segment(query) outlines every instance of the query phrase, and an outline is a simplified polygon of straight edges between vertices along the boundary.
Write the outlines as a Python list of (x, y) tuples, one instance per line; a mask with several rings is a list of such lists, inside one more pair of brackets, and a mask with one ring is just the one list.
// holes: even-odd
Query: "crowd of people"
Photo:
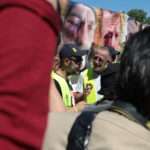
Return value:
[[(116, 63), (119, 52), (109, 45), (99, 46), (94, 44), (94, 35), (96, 27), (96, 15), (94, 9), (84, 4), (78, 3), (76, 4), (72, 4), (67, 11), (65, 16), (60, 39), (60, 42), (58, 46), (54, 64), (53, 71), (51, 76), (54, 82), (55, 88), (60, 96), (58, 101), (63, 102), (64, 106), (67, 111), (81, 111), (85, 106), (93, 104), (104, 99), (114, 100), (116, 95), (115, 94), (115, 87), (118, 69), (119, 67), (119, 63)], [(56, 111), (61, 110), (65, 110), (60, 108), (55, 108), (52, 110)], [(83, 52), (81, 53), (83, 54), (77, 55), (76, 54)], [(51, 96), (53, 97), (53, 92)]]
[(16, 0), (4, 0), (0, 2), (0, 29), (1, 33), (0, 40), (0, 56), (1, 60), (0, 65), (1, 70), (0, 81), (0, 147), (4, 150), (37, 150), (41, 149), (46, 150), (85, 150), (108, 149), (112, 150), (121, 149), (133, 149), (146, 150), (150, 149), (149, 141), (150, 137), (149, 127), (150, 121), (150, 73), (149, 69), (150, 59), (150, 28), (146, 28), (132, 35), (126, 42), (122, 54), (109, 44), (99, 46), (94, 43), (94, 35), (96, 27), (96, 15), (93, 8), (84, 4), (78, 3), (72, 3), (66, 12), (64, 18), (61, 18), (61, 0), (52, 1), (50, 0), (28, 0), (24, 1)]

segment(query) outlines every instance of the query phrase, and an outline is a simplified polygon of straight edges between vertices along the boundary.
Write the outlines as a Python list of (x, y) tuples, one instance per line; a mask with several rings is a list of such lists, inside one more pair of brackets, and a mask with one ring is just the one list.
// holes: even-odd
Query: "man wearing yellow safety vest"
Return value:
[(88, 68), (81, 73), (83, 77), (84, 83), (84, 93), (85, 97), (84, 99), (86, 100), (87, 104), (93, 104), (97, 102), (99, 100), (103, 98), (103, 95), (99, 94), (98, 91), (100, 91), (101, 87), (101, 73), (107, 68), (108, 64), (112, 62), (112, 59), (110, 55), (107, 47), (93, 47), (92, 52), (92, 62), (91, 67)]
[(63, 102), (66, 108), (71, 108), (75, 103), (72, 96), (71, 91), (71, 90), (67, 81), (67, 76), (74, 74), (79, 74), (80, 72), (80, 67), (82, 59), (82, 57), (85, 53), (86, 52), (81, 50), (74, 44), (64, 44), (64, 45), (61, 49), (59, 54), (60, 60), (60, 65), (58, 69), (54, 72), (52, 74), (52, 78), (54, 81), (57, 89), (63, 100)]

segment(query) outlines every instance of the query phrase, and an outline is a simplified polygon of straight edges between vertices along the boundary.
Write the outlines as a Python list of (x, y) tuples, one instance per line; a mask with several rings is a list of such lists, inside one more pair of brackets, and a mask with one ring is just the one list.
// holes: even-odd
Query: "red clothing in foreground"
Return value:
[(41, 147), (45, 129), (46, 128), (48, 108), (48, 100), (49, 78), (49, 72), (52, 65), (53, 56), (53, 52), (56, 48), (57, 36), (61, 25), (59, 16), (54, 10), (52, 6), (43, 0), (0, 0), (0, 150), (22, 150), (24, 149), (29, 150), (40, 149)]

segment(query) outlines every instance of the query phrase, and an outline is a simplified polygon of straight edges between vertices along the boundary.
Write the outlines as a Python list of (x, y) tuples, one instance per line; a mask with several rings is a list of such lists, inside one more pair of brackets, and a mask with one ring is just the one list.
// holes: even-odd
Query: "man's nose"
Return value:
[(86, 22), (85, 22), (83, 23), (82, 23), (78, 33), (78, 41), (80, 45), (84, 45), (88, 44), (89, 39), (88, 38), (88, 26)]
[(96, 59), (95, 62), (95, 64), (99, 64), (101, 61), (98, 59)]

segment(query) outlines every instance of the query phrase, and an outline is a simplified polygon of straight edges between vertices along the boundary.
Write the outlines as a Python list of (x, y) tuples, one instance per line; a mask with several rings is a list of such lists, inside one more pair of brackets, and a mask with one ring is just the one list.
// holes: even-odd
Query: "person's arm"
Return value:
[(49, 97), (50, 101), (50, 108), (51, 112), (77, 112), (79, 107), (79, 111), (81, 110), (83, 106), (80, 105), (82, 104), (79, 104), (69, 108), (69, 107), (67, 108), (64, 106), (62, 98), (62, 95), (59, 84), (58, 85), (56, 80), (52, 80), (51, 83), (50, 92), (48, 93), (50, 93)]
[(63, 101), (60, 94), (59, 93), (55, 85), (54, 80), (51, 80), (51, 83), (49, 92), (50, 106), (50, 110), (53, 112), (62, 112), (66, 111), (64, 106)]

